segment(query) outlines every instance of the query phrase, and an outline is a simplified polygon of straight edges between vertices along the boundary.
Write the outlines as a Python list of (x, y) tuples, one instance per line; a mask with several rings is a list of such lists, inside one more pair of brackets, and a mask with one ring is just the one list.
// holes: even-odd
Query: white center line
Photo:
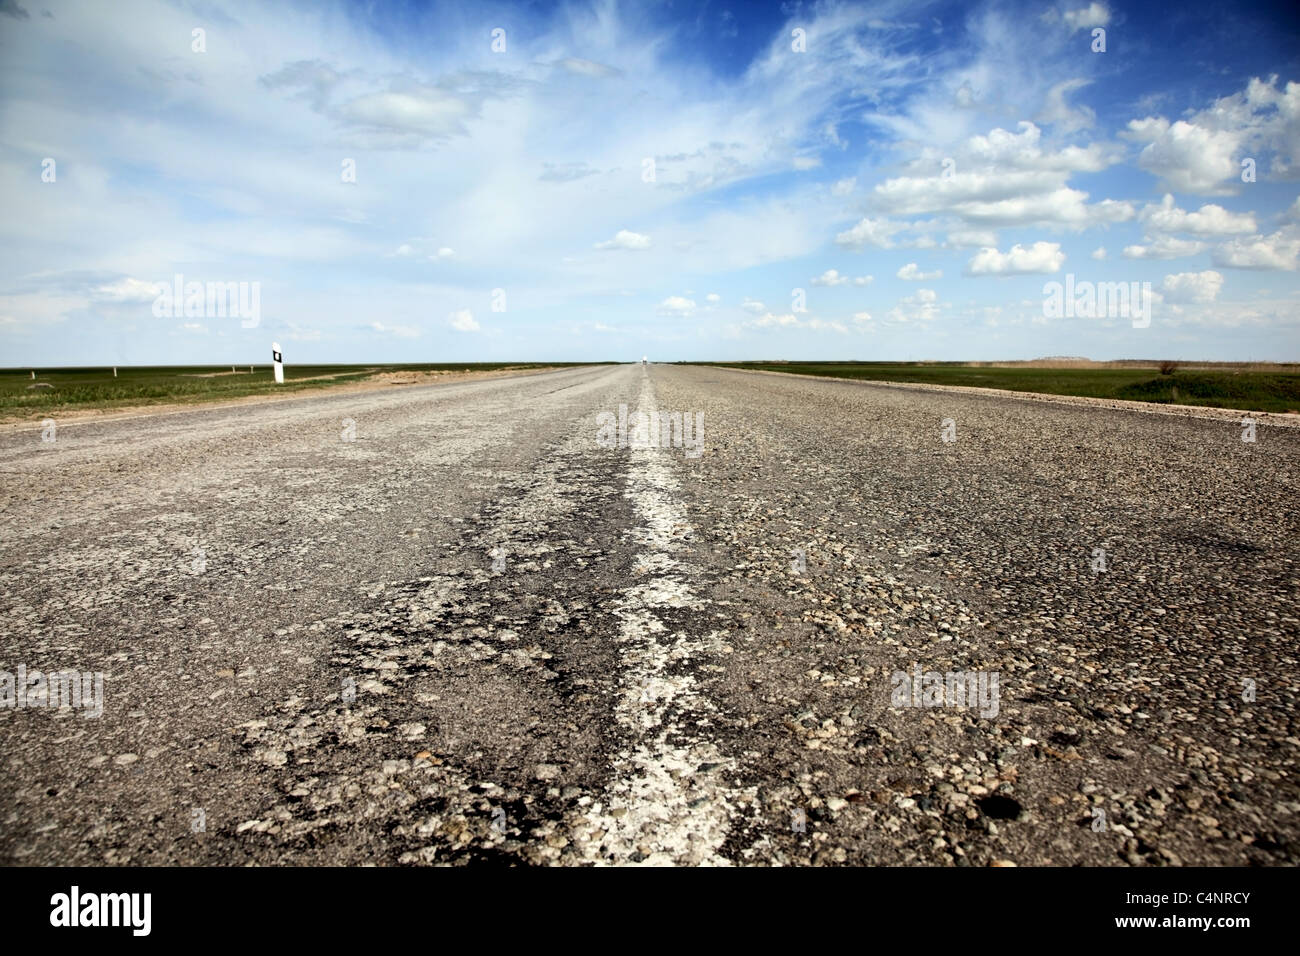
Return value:
[[(590, 863), (613, 863), (729, 865), (719, 852), (729, 831), (738, 793), (729, 787), (723, 773), (730, 762), (707, 736), (714, 707), (681, 663), (715, 652), (721, 644), (715, 631), (702, 638), (670, 629), (663, 619), (666, 609), (690, 608), (698, 612), (703, 602), (689, 583), (697, 572), (677, 559), (692, 531), (685, 515), (674, 499), (679, 488), (668, 458), (673, 449), (633, 447), (625, 497), (632, 500), (638, 522), (630, 535), (641, 545), (634, 566), (645, 578), (624, 591), (614, 610), (621, 623), (617, 637), (622, 678), (614, 716), (630, 743), (614, 757), (614, 777), (602, 801), (593, 805), (576, 828), (575, 840)], [(656, 400), (648, 375), (644, 378), (638, 410), (653, 414)]]

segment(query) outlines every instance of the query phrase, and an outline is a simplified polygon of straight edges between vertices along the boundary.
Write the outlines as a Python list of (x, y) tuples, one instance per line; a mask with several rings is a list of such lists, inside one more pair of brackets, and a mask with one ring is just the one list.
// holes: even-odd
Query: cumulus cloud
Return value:
[(1216, 248), (1213, 254), (1213, 263), (1218, 266), (1251, 269), (1296, 271), (1300, 257), (1300, 229), (1288, 226), (1268, 236), (1257, 235), (1252, 237), (1235, 239)]
[(848, 248), (859, 249), (869, 246), (880, 248), (892, 248), (894, 243), (891, 237), (907, 227), (903, 224), (891, 222), (884, 219), (874, 219), (864, 216), (852, 229), (838, 233), (835, 240), (838, 245)]
[(1091, 258), (1095, 260), (1105, 260), (1107, 257), (1107, 251), (1104, 246), (1103, 247), (1099, 247), (1091, 253)]
[(657, 310), (660, 315), (683, 317), (689, 317), (696, 311), (697, 305), (695, 301), (681, 296), (669, 296), (660, 303)]
[(1182, 120), (1172, 123), (1162, 117), (1130, 121), (1128, 128), (1133, 139), (1147, 144), (1137, 158), (1140, 167), (1158, 176), (1176, 190), (1195, 193), (1227, 192), (1220, 184), (1236, 175), (1239, 169), (1236, 157), (1242, 138), (1235, 132), (1205, 128)]
[(840, 274), (836, 269), (828, 269), (822, 274), (810, 280), (811, 285), (828, 287), (846, 285), (864, 286), (872, 282), (874, 277), (870, 276), (853, 277)]
[(1171, 302), (1205, 303), (1212, 302), (1216, 299), (1223, 284), (1223, 276), (1217, 271), (1207, 270), (1202, 272), (1193, 272), (1173, 274), (1164, 277), (1161, 288), (1165, 300)]
[(983, 248), (970, 260), (966, 271), (968, 275), (1009, 275), (1043, 273), (1053, 273), (1059, 271), (1066, 258), (1058, 243), (1039, 241), (1028, 247), (1016, 243), (1005, 255), (994, 248)]
[(1206, 243), (1195, 240), (1183, 240), (1163, 235), (1153, 240), (1147, 239), (1148, 245), (1131, 245), (1124, 248), (1122, 253), (1125, 258), (1134, 259), (1152, 259), (1165, 260), (1185, 257), (1197, 254), (1205, 250)]
[(929, 322), (938, 317), (941, 308), (936, 290), (922, 288), (912, 295), (905, 297), (892, 309), (887, 314), (887, 319), (892, 323), (901, 324)]
[(1095, 27), (1105, 27), (1110, 21), (1110, 13), (1107, 7), (1103, 4), (1092, 2), (1087, 7), (1063, 12), (1063, 19), (1072, 32), (1082, 29), (1091, 29)]
[(602, 250), (632, 250), (639, 251), (649, 249), (651, 245), (651, 237), (628, 230), (619, 230), (612, 239), (596, 244), (596, 248)]
[(768, 312), (758, 319), (746, 321), (745, 326), (751, 328), (798, 328), (816, 331), (833, 331), (839, 333), (847, 333), (849, 329), (840, 322), (815, 318), (801, 319), (796, 315), (788, 313), (778, 315)]
[(766, 306), (760, 301), (751, 299), (747, 297), (742, 301), (740, 308), (752, 314), (760, 315), (768, 311)]
[(1300, 83), (1288, 82), (1283, 90), (1276, 89), (1276, 75), (1266, 82), (1253, 77), (1245, 91), (1218, 99), (1209, 108), (1173, 123), (1161, 116), (1132, 120), (1128, 125), (1128, 137), (1146, 144), (1138, 158), (1138, 165), (1158, 176), (1176, 190), (1201, 194), (1229, 194), (1240, 188), (1243, 159), (1265, 151), (1272, 154), (1271, 169), (1276, 178), (1293, 178), (1300, 174)]
[(1162, 232), (1181, 232), (1207, 236), (1238, 235), (1254, 234), (1257, 230), (1255, 219), (1252, 213), (1233, 213), (1216, 204), (1204, 204), (1196, 212), (1188, 212), (1176, 206), (1174, 198), (1171, 194), (1165, 194), (1160, 204), (1149, 204), (1141, 211), (1139, 218), (1150, 230)]
[(458, 331), (467, 332), (475, 332), (480, 331), (480, 325), (474, 317), (471, 310), (467, 309), (463, 309), (451, 313), (448, 318), (450, 325)]
[(1017, 133), (998, 128), (986, 134), (969, 137), (952, 158), (953, 165), (933, 175), (893, 177), (873, 189), (873, 208), (893, 216), (936, 214), (960, 218), (968, 227), (1049, 224), (1075, 228), (1130, 219), (1136, 214), (1130, 203), (1108, 199), (1089, 205), (1089, 193), (1068, 186), (1068, 178), (1075, 172), (1098, 172), (1116, 163), (1121, 155), (1115, 147), (1101, 143), (1052, 149), (1044, 147), (1040, 127), (1028, 121), (1019, 123)]
[(917, 263), (908, 263), (899, 269), (896, 274), (899, 279), (911, 281), (927, 281), (937, 279), (942, 277), (942, 271), (922, 272), (919, 268)]

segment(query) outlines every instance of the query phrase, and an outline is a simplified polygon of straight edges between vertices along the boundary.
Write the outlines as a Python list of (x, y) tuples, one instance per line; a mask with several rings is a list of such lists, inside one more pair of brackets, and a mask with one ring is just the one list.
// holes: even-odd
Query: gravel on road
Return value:
[[(0, 859), (11, 864), (555, 864), (1294, 865), (1297, 861), (1297, 489), (1300, 430), (1260, 421), (1250, 438), (1239, 422), (937, 389), (900, 388), (689, 366), (602, 367), (68, 425), (44, 442), (39, 428), (0, 434), (0, 697), (6, 673), (103, 673), (102, 712), (52, 707), (39, 681), (0, 713)], [(657, 448), (638, 441), (637, 413), (668, 413)], [(702, 423), (702, 443), (671, 443), (682, 421)]]

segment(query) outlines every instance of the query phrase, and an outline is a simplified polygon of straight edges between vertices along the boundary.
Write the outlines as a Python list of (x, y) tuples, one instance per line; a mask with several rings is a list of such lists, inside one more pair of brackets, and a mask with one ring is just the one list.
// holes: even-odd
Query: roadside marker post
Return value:
[(273, 343), (273, 360), (274, 380), (276, 384), (283, 384), (284, 379), (283, 370), (282, 354), (278, 343)]

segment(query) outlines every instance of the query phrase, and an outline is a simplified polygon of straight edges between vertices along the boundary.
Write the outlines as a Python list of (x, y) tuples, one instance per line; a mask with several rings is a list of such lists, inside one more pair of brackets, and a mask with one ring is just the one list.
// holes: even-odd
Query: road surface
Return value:
[[(1297, 493), (1300, 429), (1261, 425), (1252, 443), (1235, 422), (714, 369), (640, 364), (563, 370), (528, 376), (64, 425), (48, 443), (37, 427), (1, 436), (0, 670), (103, 672), (102, 710), (40, 707), (41, 696), (0, 710), (0, 859), (10, 864), (797, 864), (1058, 865), (1297, 864)], [(703, 442), (693, 447), (635, 447), (637, 411), (702, 414)]]

